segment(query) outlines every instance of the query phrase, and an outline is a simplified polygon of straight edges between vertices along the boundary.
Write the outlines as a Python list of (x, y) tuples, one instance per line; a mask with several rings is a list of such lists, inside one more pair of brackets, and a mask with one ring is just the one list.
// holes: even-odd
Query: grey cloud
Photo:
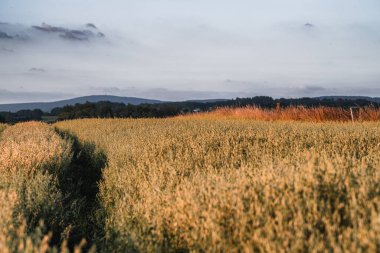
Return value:
[[(299, 94), (308, 95), (306, 96), (311, 96), (315, 94), (319, 94), (318, 95), (325, 92), (328, 92), (329, 90), (323, 87), (319, 86), (307, 85), (309, 86), (306, 86), (295, 88), (295, 92)], [(330, 91), (331, 93), (331, 90)]]
[(0, 89), (0, 104), (12, 103), (27, 102), (37, 102), (44, 101), (42, 102), (54, 101), (56, 100), (69, 98), (74, 96), (73, 94), (57, 92), (42, 92), (20, 91), (12, 91), (4, 89)]
[(380, 96), (380, 88), (366, 88), (352, 87), (340, 88), (316, 86), (302, 86), (296, 87), (277, 87), (274, 92), (273, 88), (272, 90), (267, 92), (272, 92), (276, 94), (275, 97), (308, 97), (329, 96), (366, 96), (375, 97)]
[(34, 72), (45, 72), (45, 69), (44, 68), (40, 68), (32, 67), (34, 68), (30, 68), (29, 71)]
[(254, 93), (238, 92), (221, 92), (209, 90), (204, 91), (190, 90), (179, 90), (163, 88), (142, 89), (142, 88), (131, 87), (122, 89), (114, 87), (110, 89), (107, 87), (92, 87), (90, 94), (102, 94), (124, 96), (140, 97), (152, 99), (156, 99), (166, 101), (181, 101), (188, 100), (207, 99), (230, 98), (253, 96), (258, 95)]
[[(286, 0), (282, 1), (212, 0), (177, 1), (167, 0), (112, 0), (108, 1), (60, 0), (55, 1), (39, 0), (0, 0), (0, 18), (17, 30), (44, 22), (60, 27), (76, 28), (92, 22), (107, 35), (106, 41), (93, 43), (78, 43), (49, 36), (27, 42), (11, 43), (5, 39), (0, 41), (0, 89), (11, 90), (23, 85), (30, 92), (62, 93), (75, 95), (110, 94), (174, 100), (263, 95), (277, 96), (307, 96), (335, 94), (348, 95), (358, 92), (368, 95), (380, 95), (377, 87), (380, 82), (380, 31), (379, 0), (337, 0), (332, 2), (328, 0), (312, 1)], [(34, 68), (47, 71), (27, 71)], [(2, 31), (14, 35), (10, 30)]]

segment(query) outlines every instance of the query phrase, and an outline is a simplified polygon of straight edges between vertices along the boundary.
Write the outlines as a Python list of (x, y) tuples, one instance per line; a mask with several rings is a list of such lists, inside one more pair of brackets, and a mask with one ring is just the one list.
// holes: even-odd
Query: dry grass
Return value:
[(6, 127), (8, 125), (6, 124), (0, 123), (0, 129), (2, 129)]
[(37, 169), (41, 170), (45, 167), (53, 167), (60, 168), (68, 161), (70, 149), (69, 145), (58, 136), (48, 125), (37, 122), (30, 122), (26, 123), (22, 123), (5, 129), (0, 137), (0, 173), (14, 173), (17, 171), (22, 170), (29, 174), (35, 173)]
[(61, 122), (56, 125), (61, 129), (67, 129), (77, 134), (83, 140), (92, 141), (107, 154), (109, 161), (108, 167), (104, 172), (99, 195), (105, 220), (106, 237), (104, 249), (120, 251), (135, 250), (143, 252), (174, 252), (183, 250), (193, 252), (333, 252), (380, 252), (380, 123), (332, 123), (260, 122), (248, 120), (232, 120), (216, 117), (212, 113), (188, 118), (157, 120), (96, 119)]
[(1, 124), (0, 122), (0, 135), (1, 133), (7, 126), (6, 124)]
[[(217, 119), (246, 119), (268, 121), (273, 121), (277, 120), (284, 121), (297, 121), (314, 122), (337, 121), (345, 122), (346, 121), (352, 121), (350, 109), (326, 107), (304, 108), (306, 107), (289, 107), (281, 109), (264, 109), (252, 106), (247, 107), (239, 108), (219, 108), (211, 112), (199, 113), (189, 115), (179, 116), (180, 118)], [(380, 121), (380, 110), (373, 107), (364, 107), (354, 111), (354, 117), (355, 121)]]
[(0, 252), (9, 253), (10, 251), (9, 247), (11, 235), (10, 235), (14, 228), (14, 222), (13, 213), (17, 200), (17, 196), (15, 192), (8, 193), (3, 190), (0, 190)]
[[(62, 213), (62, 205), (63, 197), (59, 189), (57, 174), (69, 164), (71, 157), (71, 145), (59, 137), (52, 128), (45, 124), (34, 122), (29, 122), (7, 127), (0, 135), (0, 252), (58, 252), (58, 250), (50, 245), (53, 236), (53, 232), (48, 232), (46, 228), (53, 229), (55, 233), (63, 223), (63, 216), (71, 216)], [(63, 243), (60, 252), (68, 252), (67, 245)], [(44, 220), (47, 226), (43, 225)]]
[(0, 252), (5, 253), (17, 252), (36, 253), (43, 253), (50, 252), (52, 249), (49, 244), (51, 237), (51, 233), (43, 235), (40, 230), (43, 226), (37, 229), (33, 235), (28, 234), (26, 230), (27, 226), (24, 219), (20, 216), (15, 216), (15, 210), (17, 207), (19, 201), (16, 192), (7, 192), (3, 190), (0, 193)]

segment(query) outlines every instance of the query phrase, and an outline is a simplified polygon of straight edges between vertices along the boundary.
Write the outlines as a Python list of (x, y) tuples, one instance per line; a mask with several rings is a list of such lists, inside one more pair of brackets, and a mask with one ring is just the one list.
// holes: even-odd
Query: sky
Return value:
[[(276, 97), (300, 97), (330, 95), (351, 95), (380, 96), (380, 1), (374, 0), (176, 0), (0, 0), (0, 22), (11, 24), (13, 29), (27, 32), (32, 39), (25, 41), (0, 40), (0, 103), (51, 101), (85, 95), (101, 94), (139, 97), (166, 100), (176, 100), (247, 97), (261, 95)], [(84, 42), (66, 41), (41, 34), (29, 27), (42, 23), (78, 30), (90, 21), (107, 37)], [(0, 23), (0, 33), (6, 25)]]

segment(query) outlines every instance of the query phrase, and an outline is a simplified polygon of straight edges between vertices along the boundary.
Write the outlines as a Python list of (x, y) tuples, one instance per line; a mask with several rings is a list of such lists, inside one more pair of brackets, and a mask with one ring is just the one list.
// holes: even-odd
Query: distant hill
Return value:
[(362, 96), (319, 96), (321, 97), (316, 97), (316, 99), (325, 99), (336, 100), (340, 99), (347, 100), (358, 100), (360, 99), (369, 101), (377, 103), (380, 103), (380, 97), (376, 97)]
[(232, 99), (205, 99), (203, 100), (187, 100), (183, 102), (187, 102), (202, 103), (210, 103), (219, 102), (223, 102), (231, 100)]
[(138, 105), (146, 103), (149, 104), (153, 104), (162, 103), (162, 101), (139, 98), (133, 97), (125, 97), (102, 95), (94, 95), (92, 96), (87, 96), (70, 99), (53, 102), (44, 102), (28, 103), (6, 104), (0, 104), (0, 111), (7, 112), (16, 112), (22, 110), (30, 110), (39, 109), (45, 112), (49, 112), (53, 109), (57, 107), (62, 107), (66, 105), (74, 105), (78, 103), (81, 104), (88, 102), (97, 103), (95, 102), (106, 101), (117, 103), (120, 103)]
[[(45, 112), (51, 112), (52, 109), (59, 107), (63, 107), (67, 105), (83, 104), (87, 102), (95, 103), (103, 101), (107, 101), (115, 103), (120, 103), (136, 105), (145, 104), (162, 104), (168, 101), (164, 101), (147, 99), (132, 97), (126, 97), (102, 95), (94, 95), (92, 96), (87, 96), (52, 102), (21, 103), (13, 104), (0, 104), (0, 112), (16, 112), (22, 110), (30, 110), (39, 109)], [(230, 99), (208, 99), (204, 100), (191, 100), (179, 102), (168, 102), (173, 105), (181, 105), (187, 107), (184, 105), (192, 104), (198, 108), (202, 103), (208, 106), (211, 104), (221, 106), (230, 106), (235, 104), (234, 100)], [(315, 101), (322, 100), (333, 100), (331, 101), (343, 100), (350, 101), (359, 100), (372, 102), (380, 104), (380, 97), (354, 96), (320, 96), (322, 97), (308, 98)], [(259, 104), (262, 106), (267, 106), (275, 103), (272, 98), (268, 97), (266, 98), (270, 100), (263, 104), (263, 98), (257, 97), (253, 98), (240, 99), (238, 105)], [(295, 102), (304, 103), (306, 102), (301, 99), (293, 99), (292, 104), (298, 104)]]

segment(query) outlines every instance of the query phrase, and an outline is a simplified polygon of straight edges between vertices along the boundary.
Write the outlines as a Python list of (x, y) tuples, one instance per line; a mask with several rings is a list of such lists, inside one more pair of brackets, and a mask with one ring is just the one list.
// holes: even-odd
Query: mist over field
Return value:
[[(219, 1), (213, 0), (179, 1), (161, 0), (123, 1), (119, 0), (103, 1), (68, 0), (46, 1), (2, 0), (0, 4), (0, 103), (36, 101), (50, 101), (84, 95), (103, 94), (169, 100), (245, 97), (259, 95), (267, 95), (277, 97), (293, 97), (331, 95), (380, 95), (380, 17), (378, 13), (380, 3), (374, 0), (302, 1), (291, 0), (285, 1)], [(56, 27), (76, 31), (91, 30), (96, 35), (86, 39), (71, 39), (67, 35), (41, 31), (31, 26), (45, 26)], [(93, 24), (96, 28), (85, 26), (89, 23)], [(95, 36), (101, 32), (105, 37)]]

